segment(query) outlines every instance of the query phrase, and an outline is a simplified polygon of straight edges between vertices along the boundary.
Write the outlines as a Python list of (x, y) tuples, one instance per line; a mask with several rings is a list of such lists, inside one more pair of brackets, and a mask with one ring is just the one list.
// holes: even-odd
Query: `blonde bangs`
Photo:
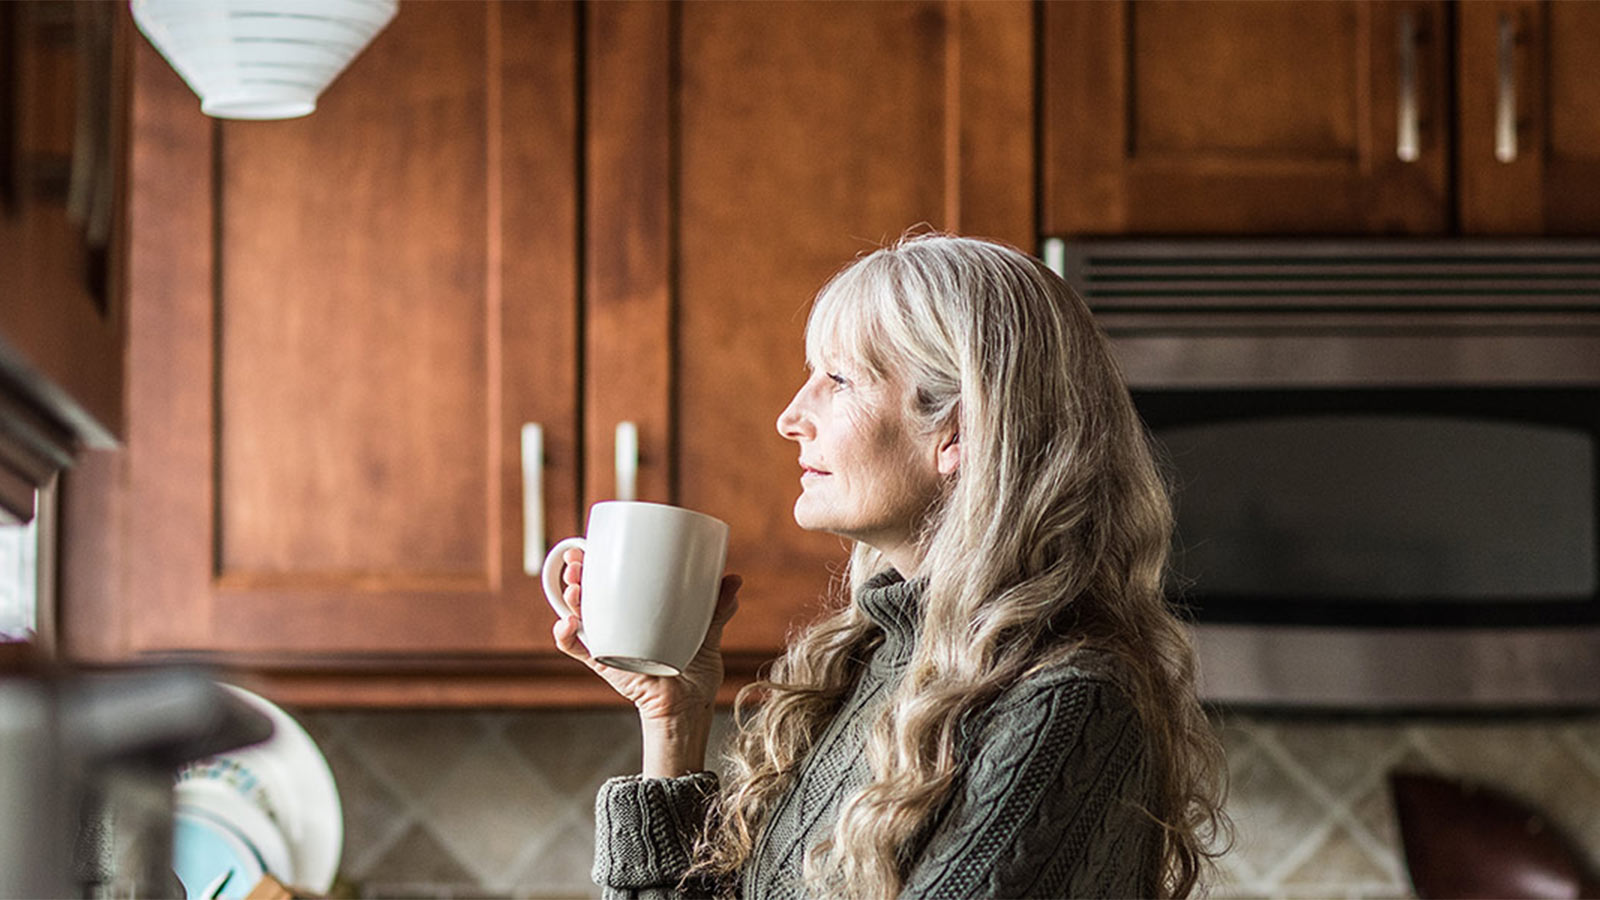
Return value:
[(886, 294), (892, 296), (893, 287), (883, 270), (882, 250), (835, 274), (817, 295), (808, 319), (806, 331), (806, 354), (808, 366), (822, 366), (828, 361), (848, 360), (863, 365), (874, 378), (882, 378), (888, 373), (889, 365), (885, 352), (886, 340), (883, 304)]

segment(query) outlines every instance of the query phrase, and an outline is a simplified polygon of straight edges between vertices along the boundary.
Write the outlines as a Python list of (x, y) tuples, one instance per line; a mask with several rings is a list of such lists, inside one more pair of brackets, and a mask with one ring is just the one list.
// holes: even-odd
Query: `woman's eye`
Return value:
[(849, 381), (842, 376), (836, 373), (828, 372), (827, 376), (834, 384), (836, 388), (849, 387)]

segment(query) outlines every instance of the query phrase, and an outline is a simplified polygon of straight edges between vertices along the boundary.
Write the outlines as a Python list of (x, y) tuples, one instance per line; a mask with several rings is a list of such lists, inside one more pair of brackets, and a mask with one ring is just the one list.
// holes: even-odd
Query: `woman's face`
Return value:
[(866, 544), (882, 552), (903, 574), (910, 574), (916, 563), (914, 541), (920, 519), (944, 488), (946, 474), (954, 471), (954, 456), (939, 436), (920, 435), (908, 415), (908, 389), (901, 381), (874, 378), (858, 365), (835, 357), (809, 361), (810, 375), (776, 422), (779, 433), (798, 444), (802, 492), (794, 507), (794, 517), (801, 528), (831, 532)]

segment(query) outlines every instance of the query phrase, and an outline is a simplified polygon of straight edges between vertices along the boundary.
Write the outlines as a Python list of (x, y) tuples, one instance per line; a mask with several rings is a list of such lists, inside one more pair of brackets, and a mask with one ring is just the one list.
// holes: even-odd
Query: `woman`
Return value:
[[(738, 578), (728, 576), (710, 633), (691, 671), (676, 679), (649, 678), (596, 665), (575, 639), (576, 617), (555, 625), (557, 646), (587, 663), (638, 706), (646, 742), (643, 774), (607, 782), (597, 801), (596, 878), (611, 896), (741, 894), (746, 898), (804, 896), (1184, 896), (1195, 888), (1222, 817), (1220, 749), (1194, 695), (1192, 649), (1161, 593), (1172, 515), (1141, 426), (1103, 338), (1080, 299), (1035, 259), (1005, 246), (935, 234), (908, 239), (858, 260), (834, 276), (815, 301), (805, 337), (810, 376), (777, 421), (778, 431), (798, 444), (802, 491), (793, 511), (798, 524), (851, 538), (850, 601), (798, 637), (756, 691), (763, 699), (747, 717), (742, 708), (729, 785), (702, 771), (723, 626), (734, 612)], [(568, 556), (567, 601), (580, 612), (581, 560)]]

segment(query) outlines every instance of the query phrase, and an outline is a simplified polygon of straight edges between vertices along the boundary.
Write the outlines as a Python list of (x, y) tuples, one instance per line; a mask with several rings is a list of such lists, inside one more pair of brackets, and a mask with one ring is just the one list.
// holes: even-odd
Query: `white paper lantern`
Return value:
[(397, 0), (130, 0), (135, 23), (201, 99), (202, 112), (210, 116), (240, 119), (281, 119), (307, 115), (315, 109), (317, 97), (397, 13)]

